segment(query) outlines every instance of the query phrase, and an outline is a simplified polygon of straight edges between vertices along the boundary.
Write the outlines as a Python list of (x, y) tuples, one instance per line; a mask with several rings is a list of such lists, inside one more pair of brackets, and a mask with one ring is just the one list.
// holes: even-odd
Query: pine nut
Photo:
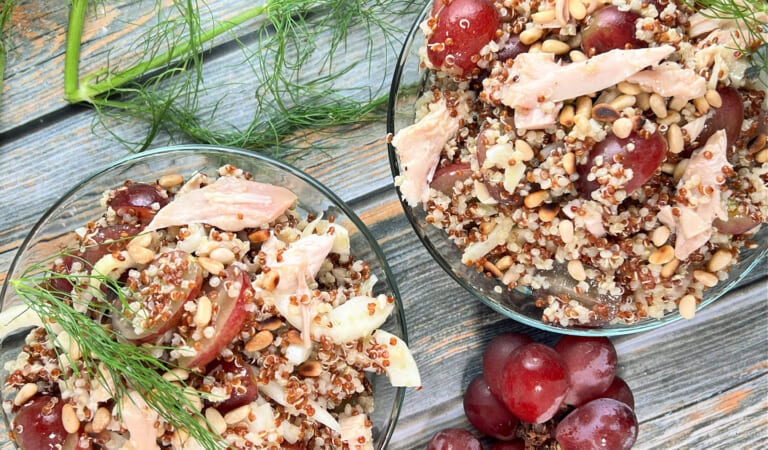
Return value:
[(665, 245), (654, 252), (650, 255), (648, 260), (651, 264), (655, 264), (662, 265), (667, 263), (671, 261), (674, 257), (674, 248), (670, 245)]
[(646, 111), (650, 109), (650, 94), (645, 92), (642, 92), (636, 96), (636, 103), (639, 108), (644, 111)]
[(75, 361), (79, 360), (81, 356), (80, 348), (76, 341), (65, 331), (58, 334), (57, 339), (59, 346), (64, 352), (68, 354), (71, 359)]
[(680, 97), (673, 97), (670, 101), (668, 107), (669, 109), (677, 111), (681, 111), (688, 103), (689, 102), (685, 99)]
[(183, 448), (184, 443), (189, 439), (189, 433), (182, 429), (177, 429), (172, 436), (172, 440), (173, 448)]
[(38, 390), (37, 384), (33, 383), (27, 383), (23, 385), (17, 393), (13, 401), (14, 405), (19, 406), (23, 405), (35, 395), (37, 394)]
[(697, 111), (701, 114), (705, 114), (709, 111), (710, 107), (710, 106), (705, 97), (698, 97), (700, 98), (696, 98), (692, 101)]
[(660, 273), (663, 279), (669, 279), (675, 272), (680, 262), (677, 258), (673, 258), (672, 260), (662, 266)]
[(635, 96), (642, 93), (642, 91), (638, 85), (636, 84), (625, 81), (621, 81), (617, 86), (618, 90), (623, 94), (631, 96)]
[(569, 52), (569, 57), (573, 63), (586, 61), (588, 58), (584, 53), (578, 50), (571, 50), (573, 51)]
[(682, 152), (684, 148), (684, 139), (681, 128), (676, 123), (672, 123), (669, 127), (667, 134), (667, 138), (669, 147), (669, 151), (675, 154)]
[(551, 222), (558, 214), (560, 210), (559, 205), (548, 204), (544, 204), (540, 209), (538, 213), (539, 215), (539, 219), (543, 222)]
[(319, 376), (322, 372), (322, 367), (320, 363), (316, 361), (308, 361), (301, 364), (298, 368), (298, 372), (301, 376), (308, 377), (315, 377)]
[(248, 341), (244, 347), (246, 351), (250, 352), (254, 352), (262, 350), (266, 348), (273, 343), (273, 336), (271, 332), (266, 330), (262, 330), (257, 333)]
[(761, 164), (768, 162), (768, 147), (763, 149), (755, 155), (755, 161)]
[(103, 407), (99, 407), (94, 415), (93, 421), (91, 423), (92, 431), (96, 433), (100, 433), (101, 431), (105, 430), (111, 419), (111, 413), (107, 408)]
[(175, 368), (163, 374), (162, 376), (165, 380), (172, 381), (183, 381), (187, 380), (189, 376), (189, 372), (187, 370), (180, 368)]
[(567, 43), (558, 40), (552, 39), (547, 39), (542, 44), (542, 51), (548, 53), (553, 53), (557, 55), (562, 55), (570, 52), (571, 48)]
[(619, 112), (612, 105), (604, 104), (599, 104), (594, 106), (591, 112), (592, 115), (596, 120), (604, 122), (613, 122), (620, 117)]
[(580, 260), (575, 259), (568, 262), (567, 268), (568, 272), (573, 279), (577, 281), (582, 281), (586, 280), (586, 273), (583, 265)]
[(232, 264), (235, 260), (235, 256), (232, 250), (224, 247), (220, 247), (213, 249), (210, 253), (210, 258), (218, 261), (225, 265)]
[(670, 229), (665, 226), (660, 226), (654, 230), (652, 234), (651, 239), (653, 243), (656, 247), (660, 247), (664, 245), (667, 241), (671, 233)]
[(157, 184), (164, 188), (168, 188), (178, 186), (183, 183), (183, 176), (179, 174), (167, 174), (169, 175), (164, 175), (160, 177)]
[(575, 173), (575, 154), (570, 152), (562, 156), (563, 167), (565, 171), (569, 176)]
[(258, 323), (259, 330), (263, 330), (274, 331), (281, 327), (283, 323), (279, 318), (273, 316)]
[(670, 162), (666, 162), (662, 164), (661, 169), (662, 172), (670, 175), (674, 173), (675, 166), (676, 165)]
[(660, 119), (665, 118), (668, 114), (668, 112), (664, 98), (655, 93), (651, 95), (649, 100), (650, 108), (655, 115)]
[(250, 405), (247, 404), (228, 412), (224, 417), (225, 422), (230, 425), (236, 424), (246, 419), (251, 412)]
[(561, 239), (567, 244), (573, 241), (574, 235), (574, 228), (573, 223), (569, 220), (563, 220), (559, 222), (558, 227)]
[(528, 161), (532, 160), (534, 156), (534, 152), (531, 146), (525, 140), (521, 139), (517, 139), (514, 144), (515, 150), (520, 153), (521, 157), (523, 161)]
[(615, 108), (618, 111), (622, 111), (627, 108), (634, 106), (637, 102), (637, 97), (630, 95), (621, 95), (616, 98), (611, 102), (611, 106)]
[(722, 107), (722, 99), (718, 91), (713, 89), (711, 89), (706, 92), (705, 97), (706, 101), (714, 108), (718, 108)]
[(482, 234), (486, 235), (490, 234), (493, 230), (495, 228), (496, 224), (495, 222), (484, 222), (479, 225), (479, 230)]
[(750, 154), (754, 154), (764, 148), (768, 142), (768, 137), (765, 133), (760, 133), (751, 141), (748, 147), (748, 151)]
[(278, 286), (280, 278), (278, 270), (270, 270), (269, 272), (263, 273), (259, 280), (259, 286), (266, 290), (272, 291)]
[(575, 110), (573, 105), (566, 105), (561, 111), (559, 119), (559, 123), (565, 127), (573, 127), (574, 123)]
[(291, 344), (296, 344), (301, 345), (303, 344), (303, 340), (301, 336), (297, 330), (290, 330), (286, 335), (286, 340)]
[(137, 236), (132, 239), (128, 244), (129, 248), (134, 246), (143, 247), (145, 248), (150, 246), (152, 242), (153, 238), (153, 232), (144, 233)]
[(678, 305), (678, 310), (681, 316), (686, 319), (691, 319), (695, 316), (696, 310), (696, 298), (692, 295), (689, 294), (682, 297)]
[(554, 8), (549, 10), (542, 11), (532, 14), (531, 15), (531, 19), (536, 23), (542, 24), (552, 22), (555, 18), (555, 12)]
[(712, 287), (716, 285), (719, 281), (717, 275), (701, 270), (695, 270), (693, 273), (694, 279), (700, 282), (707, 287)]
[(227, 429), (227, 424), (224, 418), (218, 410), (212, 407), (208, 407), (205, 412), (205, 417), (208, 421), (213, 431), (221, 436)]
[(540, 53), (542, 52), (541, 47), (542, 47), (542, 43), (540, 42), (536, 42), (532, 44), (531, 44), (529, 48), (528, 53)]
[(147, 248), (138, 246), (139, 245), (133, 246), (128, 245), (127, 249), (128, 255), (135, 261), (140, 264), (148, 264), (154, 259), (155, 255), (153, 251)]
[(539, 40), (544, 34), (544, 30), (540, 28), (531, 28), (521, 32), (519, 37), (521, 43), (526, 45), (530, 45)]
[(633, 127), (632, 121), (630, 119), (622, 117), (615, 121), (612, 126), (612, 130), (615, 136), (621, 139), (625, 139), (631, 134)]
[(544, 190), (541, 190), (536, 192), (529, 194), (525, 197), (524, 202), (525, 206), (532, 209), (542, 204), (546, 199), (548, 195), (548, 191)]
[(202, 328), (206, 326), (210, 323), (212, 315), (212, 304), (210, 300), (207, 296), (201, 296), (197, 302), (197, 310), (195, 311), (194, 320), (195, 325), (199, 328)]
[(593, 105), (590, 97), (586, 96), (582, 96), (577, 99), (576, 104), (576, 108), (575, 112), (576, 116), (581, 116), (587, 119), (591, 118), (591, 113)]
[(571, 16), (575, 19), (580, 21), (585, 18), (587, 13), (585, 5), (583, 4), (581, 0), (568, 0), (568, 9)]
[(270, 231), (268, 230), (258, 230), (249, 234), (248, 237), (251, 242), (256, 243), (264, 242), (269, 239), (270, 235)]
[(198, 258), (198, 262), (202, 268), (208, 272), (212, 275), (218, 275), (223, 271), (224, 267), (222, 263), (209, 257), (201, 256)]
[(77, 433), (80, 428), (80, 422), (74, 409), (71, 404), (65, 403), (62, 408), (61, 416), (64, 429), (69, 433)]
[(679, 123), (681, 119), (681, 116), (679, 112), (675, 111), (670, 111), (672, 112), (668, 112), (668, 114), (665, 118), (657, 120), (658, 123), (661, 124), (669, 126), (670, 125)]
[(495, 263), (496, 267), (500, 270), (507, 270), (512, 265), (513, 261), (512, 257), (510, 255), (506, 255), (501, 258)]
[(493, 263), (489, 261), (485, 261), (483, 264), (483, 268), (487, 271), (491, 273), (494, 277), (499, 278), (500, 278), (502, 274), (500, 270)]
[(678, 162), (676, 166), (673, 175), (674, 180), (679, 180), (683, 175), (690, 161), (689, 159), (683, 159)]
[(577, 114), (575, 117), (576, 125), (578, 129), (580, 132), (585, 134), (589, 133), (591, 129), (591, 125), (589, 120), (590, 119), (583, 116)]
[(196, 411), (201, 411), (203, 406), (202, 400), (197, 392), (191, 387), (184, 388), (184, 394), (192, 406)]
[(709, 261), (707, 266), (708, 270), (713, 273), (717, 272), (727, 267), (730, 263), (732, 259), (732, 255), (731, 252), (725, 249), (718, 249), (713, 255)]

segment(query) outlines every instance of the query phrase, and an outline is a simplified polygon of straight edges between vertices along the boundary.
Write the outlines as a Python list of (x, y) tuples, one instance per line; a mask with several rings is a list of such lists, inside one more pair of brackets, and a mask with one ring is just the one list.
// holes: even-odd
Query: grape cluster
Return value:
[[(516, 333), (507, 333), (494, 338), (485, 349), (482, 362), (483, 372), (470, 383), (464, 396), (463, 403), (466, 416), (479, 432), (499, 440), (490, 450), (537, 448), (559, 448), (563, 450), (611, 449), (615, 450), (630, 449), (636, 440), (638, 425), (634, 410), (634, 398), (628, 385), (616, 375), (617, 355), (611, 341), (603, 337), (564, 336), (554, 348), (534, 342), (527, 336)], [(438, 432), (429, 443), (428, 450), (481, 449), (481, 443), (471, 432), (458, 429), (448, 429)]]

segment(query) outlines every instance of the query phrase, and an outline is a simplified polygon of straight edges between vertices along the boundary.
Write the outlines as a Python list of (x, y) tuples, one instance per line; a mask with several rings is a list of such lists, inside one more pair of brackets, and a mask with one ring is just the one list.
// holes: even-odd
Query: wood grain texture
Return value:
[[(494, 336), (507, 331), (524, 332), (539, 341), (554, 345), (560, 336), (521, 325), (494, 312), (460, 287), (431, 259), (404, 216), (393, 187), (386, 154), (384, 122), (380, 121), (350, 133), (304, 135), (314, 148), (294, 163), (332, 189), (360, 215), (384, 249), (404, 298), (411, 345), (422, 372), (425, 388), (408, 393), (391, 449), (423, 448), (435, 431), (448, 426), (470, 427), (463, 414), (460, 397), (470, 380), (479, 373), (483, 348)], [(619, 374), (633, 387), (641, 428), (637, 448), (764, 448), (768, 446), (768, 276), (765, 261), (739, 288), (687, 321), (681, 321), (651, 332), (612, 339), (619, 352)], [(52, 203), (78, 181), (129, 153), (122, 147), (90, 132), (95, 115), (89, 109), (64, 107), (61, 89), (64, 33), (67, 19), (65, 3), (52, 0), (23, 2), (14, 18), (14, 37), (0, 111), (0, 132), (10, 137), (0, 144), (0, 253), (0, 283), (4, 280), (13, 255), (31, 226)], [(112, 7), (91, 24), (85, 34), (84, 71), (100, 68), (106, 55), (129, 55), (138, 31), (126, 22), (138, 16), (136, 2)], [(234, 124), (247, 123), (254, 107), (239, 53), (233, 49), (216, 52), (205, 65), (205, 78), (213, 85), (225, 82), (237, 83), (220, 104)], [(139, 141), (147, 130), (137, 123), (116, 124), (115, 131), (125, 138)], [(210, 1), (217, 14), (233, 14), (247, 1)], [(367, 73), (353, 73), (343, 81), (354, 87), (373, 83)], [(350, 41), (345, 53), (347, 58), (360, 58), (363, 43)], [(376, 77), (389, 77), (392, 65), (382, 66)], [(160, 136), (157, 146), (171, 142), (167, 136)], [(340, 145), (329, 151), (320, 149), (332, 143)], [(220, 97), (221, 91), (212, 90), (210, 98)]]

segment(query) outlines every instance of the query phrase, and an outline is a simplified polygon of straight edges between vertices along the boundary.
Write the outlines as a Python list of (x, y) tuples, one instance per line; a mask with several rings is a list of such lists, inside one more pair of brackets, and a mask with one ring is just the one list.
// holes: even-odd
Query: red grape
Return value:
[(430, 183), (430, 187), (434, 189), (449, 195), (457, 182), (464, 180), (472, 175), (472, 171), (469, 163), (454, 163), (440, 168), (435, 171), (432, 181)]
[(578, 406), (598, 396), (606, 390), (611, 384), (615, 375), (617, 360), (617, 355), (615, 349), (610, 340), (604, 337), (564, 336), (554, 348), (561, 355), (566, 366), (570, 388), (565, 399), (566, 404)]
[(432, 437), (428, 445), (427, 450), (483, 450), (479, 440), (473, 434), (466, 430), (453, 428), (449, 428), (440, 431)]
[(566, 396), (569, 386), (565, 365), (560, 355), (553, 349), (545, 345), (537, 343), (532, 343), (520, 347), (512, 354), (504, 368), (502, 379), (503, 389), (503, 399), (508, 409), (521, 420), (536, 424), (545, 422), (552, 418), (558, 410)]
[(533, 340), (524, 334), (510, 332), (500, 335), (495, 338), (487, 345), (483, 355), (482, 365), (483, 371), (483, 376), (491, 392), (499, 399), (503, 399), (504, 386), (502, 382), (502, 376), (504, 372), (504, 368), (509, 359), (510, 355), (519, 347), (533, 342)]
[[(600, 187), (597, 180), (588, 181), (588, 175), (595, 164), (594, 159), (599, 156), (603, 156), (603, 164), (613, 164), (617, 158), (624, 167), (633, 171), (633, 176), (626, 184), (624, 188), (628, 195), (650, 179), (663, 162), (667, 152), (667, 144), (665, 139), (657, 132), (651, 135), (647, 139), (634, 132), (629, 137), (622, 139), (610, 133), (605, 139), (594, 146), (590, 152), (587, 163), (578, 165), (577, 169), (579, 176), (577, 187), (582, 197), (589, 199), (592, 192)], [(630, 152), (629, 147), (633, 148)]]
[(500, 441), (495, 443), (491, 446), (489, 450), (526, 450), (525, 442), (521, 439), (516, 439), (511, 441)]
[(209, 364), (206, 371), (206, 377), (211, 377), (215, 386), (222, 387), (228, 391), (231, 390), (229, 398), (216, 404), (216, 409), (223, 414), (241, 406), (252, 403), (258, 396), (257, 380), (250, 366), (241, 357), (237, 356), (231, 360), (218, 359)]
[(60, 448), (67, 436), (67, 432), (64, 428), (61, 417), (63, 402), (60, 398), (46, 395), (42, 395), (33, 398), (21, 407), (13, 421), (13, 428), (16, 441), (21, 448), (29, 450), (44, 450)]
[(762, 222), (756, 218), (747, 214), (743, 214), (739, 212), (734, 212), (728, 211), (728, 220), (715, 219), (713, 223), (714, 227), (720, 232), (726, 234), (743, 234), (754, 228)]
[(649, 45), (641, 40), (635, 38), (635, 23), (641, 16), (631, 11), (622, 11), (616, 6), (611, 6), (600, 9), (592, 14), (591, 20), (582, 34), (582, 48), (588, 56), (604, 53), (616, 49), (639, 48), (645, 48)]
[(715, 108), (714, 113), (707, 119), (701, 132), (695, 141), (699, 144), (690, 147), (687, 151), (682, 153), (683, 158), (691, 155), (694, 148), (704, 145), (711, 136), (716, 132), (722, 129), (726, 130), (728, 148), (735, 144), (741, 132), (741, 128), (744, 120), (744, 111), (742, 98), (738, 91), (732, 87), (719, 88), (718, 91), (722, 100), (722, 104), (720, 108)]
[(478, 375), (470, 383), (464, 396), (463, 403), (465, 414), (470, 422), (481, 432), (498, 439), (507, 440), (515, 437), (519, 420), (507, 410), (504, 404), (491, 393), (482, 375)]
[(113, 225), (97, 228), (94, 232), (87, 234), (81, 245), (85, 248), (80, 257), (88, 262), (91, 266), (105, 255), (117, 251), (123, 250), (127, 245), (130, 240), (129, 238), (136, 235), (141, 231), (140, 228), (132, 225)]
[(499, 61), (505, 61), (509, 59), (513, 59), (520, 54), (528, 52), (530, 46), (522, 43), (520, 40), (520, 36), (516, 34), (512, 34), (509, 38), (503, 48), (497, 53), (497, 57)]
[(437, 13), (437, 24), (432, 35), (429, 39), (427, 54), (431, 63), (437, 67), (460, 76), (468, 75), (477, 65), (477, 56), (482, 48), (495, 38), (496, 32), (501, 27), (501, 20), (498, 12), (491, 2), (487, 0), (453, 0)]
[[(130, 215), (138, 218), (140, 222), (144, 224), (149, 223), (157, 211), (168, 203), (168, 199), (160, 195), (160, 192), (152, 185), (141, 183), (135, 183), (118, 189), (114, 197), (108, 201), (108, 205), (114, 209), (118, 216)], [(152, 206), (156, 204), (157, 208)]]
[(636, 416), (630, 407), (623, 403), (612, 399), (602, 398), (590, 402), (576, 409), (561, 420), (556, 429), (555, 436), (563, 450), (601, 449), (620, 450), (630, 450), (637, 437), (638, 427)]
[(633, 410), (635, 405), (634, 398), (630, 388), (624, 380), (617, 376), (615, 376), (611, 384), (606, 391), (596, 397), (597, 398), (608, 398), (616, 400), (626, 404)]

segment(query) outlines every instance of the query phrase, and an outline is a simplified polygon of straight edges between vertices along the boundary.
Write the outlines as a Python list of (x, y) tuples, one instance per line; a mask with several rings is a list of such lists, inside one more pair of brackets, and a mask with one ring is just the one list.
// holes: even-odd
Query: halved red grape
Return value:
[(762, 222), (751, 215), (738, 212), (731, 213), (729, 210), (729, 215), (727, 220), (715, 219), (713, 223), (714, 227), (720, 232), (726, 234), (743, 234), (754, 228)]
[(587, 163), (578, 165), (577, 170), (579, 174), (579, 178), (576, 184), (579, 192), (583, 198), (591, 199), (590, 194), (601, 186), (596, 180), (588, 181), (588, 176), (598, 156), (603, 156), (603, 165), (613, 165), (617, 158), (623, 165), (625, 169), (632, 169), (633, 175), (624, 188), (628, 195), (650, 179), (661, 165), (667, 155), (667, 141), (657, 132), (645, 138), (632, 131), (629, 137), (621, 139), (610, 133), (603, 141), (596, 144), (590, 151)]
[(122, 304), (117, 304), (112, 313), (113, 325), (127, 339), (138, 342), (145, 342), (156, 338), (177, 325), (183, 314), (186, 302), (195, 298), (202, 285), (202, 268), (185, 251), (175, 250), (160, 254), (135, 278), (129, 277), (126, 284), (136, 297), (128, 300), (130, 302), (135, 301), (141, 303), (141, 312), (146, 314), (146, 322), (137, 332), (134, 317), (139, 312), (127, 310)]
[(525, 442), (521, 439), (516, 439), (511, 441), (500, 441), (495, 443), (491, 446), (489, 450), (526, 450)]
[(522, 43), (518, 34), (512, 34), (509, 38), (503, 48), (497, 53), (497, 57), (499, 61), (505, 61), (509, 59), (513, 59), (520, 54), (528, 52), (530, 46)]
[(477, 56), (482, 48), (495, 38), (496, 32), (502, 25), (498, 11), (489, 0), (453, 0), (437, 13), (437, 24), (433, 33), (428, 42), (427, 53), (430, 62), (436, 67), (460, 76), (468, 75), (477, 65)]
[(646, 48), (649, 44), (635, 37), (635, 23), (641, 16), (631, 11), (622, 11), (616, 6), (609, 6), (600, 9), (593, 13), (588, 25), (582, 33), (582, 48), (588, 56), (604, 53), (615, 49)]
[(519, 333), (509, 332), (496, 337), (487, 345), (483, 354), (482, 365), (484, 379), (488, 385), (491, 392), (495, 395), (497, 399), (503, 399), (504, 386), (502, 380), (502, 376), (504, 372), (504, 368), (509, 359), (510, 355), (519, 347), (534, 342), (531, 338), (525, 335)]
[(742, 98), (737, 89), (730, 87), (724, 87), (717, 90), (722, 100), (722, 104), (720, 108), (715, 108), (714, 113), (707, 119), (701, 132), (696, 140), (697, 145), (690, 147), (687, 151), (682, 153), (683, 158), (689, 156), (693, 149), (704, 145), (711, 136), (716, 132), (722, 129), (726, 130), (728, 148), (735, 144), (741, 132), (741, 128), (744, 120), (744, 111)]
[(637, 437), (638, 427), (637, 419), (631, 408), (623, 403), (613, 399), (601, 398), (590, 402), (576, 409), (561, 420), (556, 429), (555, 436), (563, 450), (599, 449), (630, 450)]
[(472, 174), (470, 163), (453, 163), (446, 166), (438, 168), (435, 172), (432, 180), (429, 187), (449, 195), (457, 182), (462, 181), (470, 177)]
[(532, 343), (520, 347), (511, 355), (505, 367), (502, 378), (503, 388), (503, 399), (509, 411), (521, 420), (535, 424), (546, 422), (554, 416), (563, 402), (569, 388), (565, 364), (559, 354), (553, 349), (545, 345), (537, 343)]
[(562, 338), (554, 348), (561, 355), (566, 366), (570, 388), (565, 399), (566, 404), (578, 406), (598, 396), (609, 388), (614, 378), (617, 362), (617, 355), (615, 349), (610, 340), (604, 337), (596, 337), (574, 336), (569, 335)]
[(118, 189), (114, 197), (108, 201), (108, 205), (113, 208), (119, 217), (126, 215), (137, 217), (141, 223), (145, 224), (150, 222), (157, 211), (168, 203), (168, 199), (162, 196), (158, 190), (153, 186), (145, 183), (135, 183)]
[(16, 442), (22, 449), (31, 450), (52, 450), (61, 448), (68, 434), (64, 427), (61, 419), (63, 402), (60, 398), (47, 395), (41, 395), (33, 398), (21, 407), (13, 421), (13, 431)]
[(463, 399), (463, 405), (466, 417), (480, 432), (498, 439), (506, 440), (515, 438), (519, 420), (507, 410), (504, 404), (491, 393), (482, 375), (477, 375), (469, 385)]
[(635, 403), (634, 402), (634, 397), (630, 388), (624, 380), (617, 376), (615, 376), (611, 384), (606, 391), (602, 393), (595, 398), (610, 398), (621, 402), (627, 404), (630, 408), (634, 410)]
[(136, 235), (141, 231), (140, 227), (122, 224), (102, 227), (96, 229), (85, 236), (81, 244), (85, 248), (79, 256), (92, 266), (94, 264), (105, 255), (122, 250), (126, 247), (132, 237)]
[(433, 436), (428, 445), (427, 450), (482, 450), (481, 443), (473, 434), (466, 430), (453, 428), (449, 428), (440, 431)]
[(230, 398), (215, 404), (217, 410), (223, 414), (244, 405), (249, 404), (255, 400), (258, 396), (257, 378), (250, 366), (241, 357), (237, 356), (229, 361), (219, 358), (210, 363), (206, 369), (206, 376), (213, 379), (213, 386), (217, 386), (229, 391)]

